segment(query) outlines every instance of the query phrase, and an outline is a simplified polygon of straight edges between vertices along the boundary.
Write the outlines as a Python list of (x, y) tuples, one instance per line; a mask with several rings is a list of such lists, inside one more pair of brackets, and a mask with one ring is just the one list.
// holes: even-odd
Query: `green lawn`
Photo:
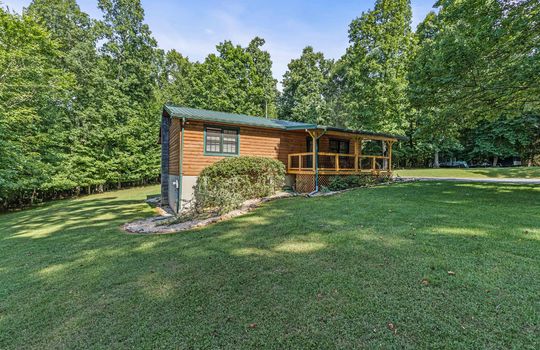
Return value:
[(431, 168), (423, 169), (410, 169), (396, 170), (395, 174), (402, 176), (431, 177), (445, 177), (468, 178), (540, 178), (540, 167), (508, 167), (506, 168), (471, 168), (467, 169), (453, 168), (443, 168), (435, 169)]
[(119, 228), (125, 221), (153, 213), (142, 200), (159, 191), (157, 186), (133, 189), (56, 202), (30, 210), (0, 215), (0, 348), (232, 348), (495, 348), (536, 349), (540, 348), (540, 186), (444, 183), (406, 183), (357, 190), (330, 197), (288, 199), (271, 202), (250, 214), (195, 231), (166, 235), (125, 235)]

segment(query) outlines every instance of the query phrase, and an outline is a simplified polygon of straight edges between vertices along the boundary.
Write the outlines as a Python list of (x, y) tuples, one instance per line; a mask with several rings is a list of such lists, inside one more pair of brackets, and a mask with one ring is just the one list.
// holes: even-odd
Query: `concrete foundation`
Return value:
[[(182, 176), (182, 207), (187, 208), (194, 198), (195, 187), (199, 176)], [(179, 180), (179, 177), (174, 175), (168, 175), (168, 201), (169, 205), (175, 213), (177, 208), (178, 188), (174, 182)], [(285, 186), (291, 187), (291, 188), (295, 185), (296, 177), (295, 175), (286, 175), (285, 180)]]
[(182, 187), (182, 200), (183, 206), (188, 206), (193, 199), (194, 195), (194, 188), (195, 188), (198, 177), (199, 176), (183, 176)]
[(175, 212), (176, 212), (177, 208), (177, 204), (178, 192), (179, 190), (177, 185), (179, 180), (179, 177), (175, 175), (168, 175), (167, 195), (168, 199), (168, 204), (171, 209)]

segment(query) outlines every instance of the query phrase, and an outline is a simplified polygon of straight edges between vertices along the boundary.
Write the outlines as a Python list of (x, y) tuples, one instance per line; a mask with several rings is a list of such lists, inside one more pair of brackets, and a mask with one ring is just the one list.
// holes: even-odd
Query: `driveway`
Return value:
[(422, 181), (444, 181), (467, 182), (490, 183), (498, 183), (521, 184), (527, 184), (540, 185), (540, 179), (514, 178), (466, 178), (444, 177), (414, 177), (407, 176), (403, 177), (396, 177), (395, 179)]

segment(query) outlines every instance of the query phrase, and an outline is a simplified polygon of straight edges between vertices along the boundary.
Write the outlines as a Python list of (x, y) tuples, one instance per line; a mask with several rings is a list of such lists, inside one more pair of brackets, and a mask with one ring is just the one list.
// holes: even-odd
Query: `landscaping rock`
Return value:
[(262, 203), (277, 199), (295, 196), (297, 194), (286, 192), (280, 192), (271, 196), (258, 199), (253, 199), (245, 201), (239, 208), (223, 215), (202, 219), (197, 219), (169, 225), (166, 223), (175, 221), (176, 217), (165, 209), (158, 207), (157, 209), (161, 216), (138, 220), (130, 223), (124, 224), (122, 228), (128, 233), (145, 234), (162, 234), (173, 233), (206, 226), (216, 222), (233, 218), (247, 213), (256, 208)]

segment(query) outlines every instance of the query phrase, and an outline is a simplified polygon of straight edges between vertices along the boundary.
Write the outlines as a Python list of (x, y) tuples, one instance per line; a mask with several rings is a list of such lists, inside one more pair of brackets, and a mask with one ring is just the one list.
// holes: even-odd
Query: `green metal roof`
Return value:
[(367, 131), (346, 129), (299, 122), (289, 121), (259, 117), (240, 114), (222, 112), (178, 106), (170, 104), (164, 104), (164, 111), (171, 117), (183, 118), (213, 122), (217, 122), (252, 126), (259, 127), (272, 128), (286, 130), (293, 130), (316, 129), (339, 131), (364, 135), (379, 136), (404, 140), (408, 140), (406, 137), (388, 134)]
[(242, 114), (229, 113), (184, 107), (165, 104), (164, 109), (170, 117), (184, 117), (190, 119), (228, 123), (254, 126), (261, 127), (289, 130), (306, 129), (306, 128), (311, 129), (316, 128), (316, 124), (311, 124), (289, 121), (251, 116)]

